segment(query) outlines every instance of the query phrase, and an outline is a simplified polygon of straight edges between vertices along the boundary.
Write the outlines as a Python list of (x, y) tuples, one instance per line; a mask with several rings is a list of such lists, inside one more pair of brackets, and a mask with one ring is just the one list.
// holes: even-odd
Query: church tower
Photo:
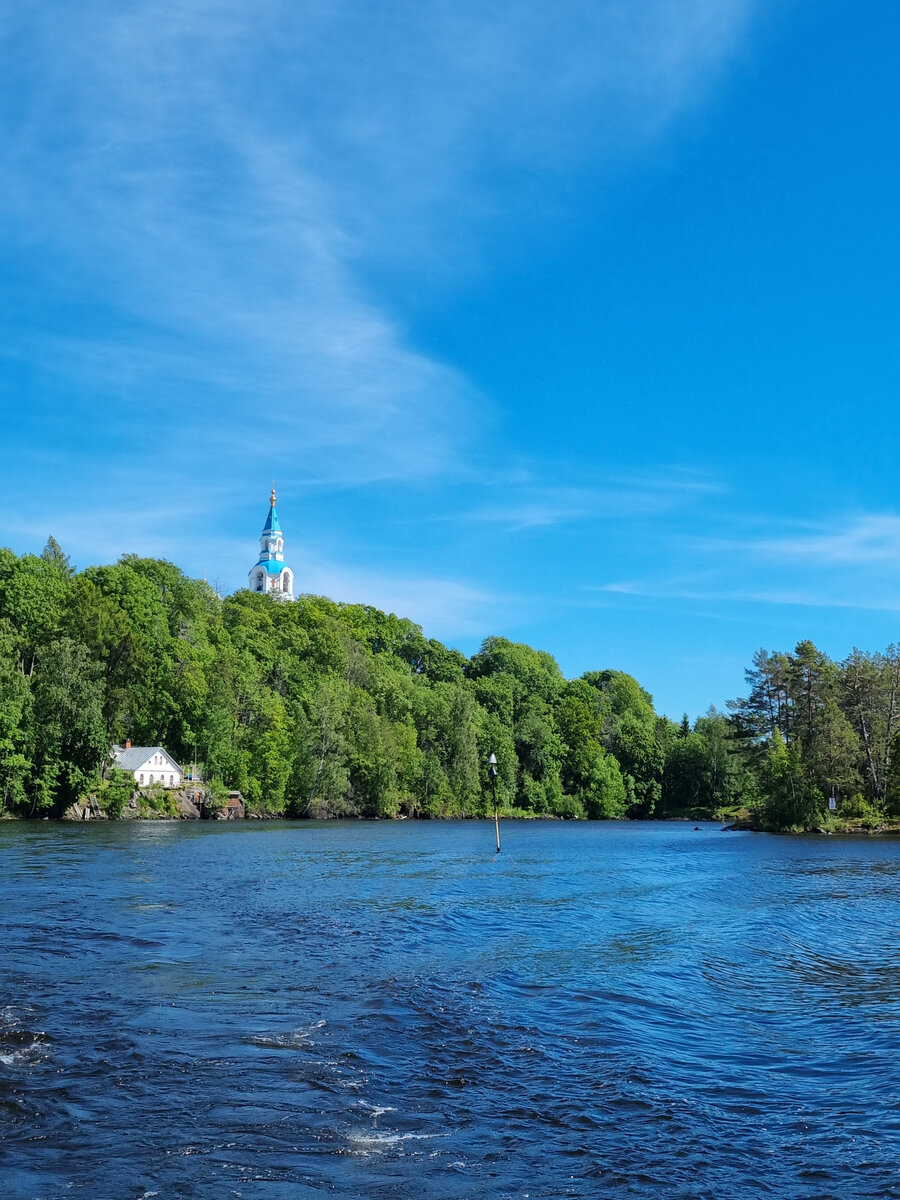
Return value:
[(285, 565), (283, 552), (284, 540), (276, 509), (276, 494), (273, 486), (270, 498), (270, 509), (261, 535), (259, 560), (249, 573), (249, 587), (252, 591), (270, 594), (281, 600), (293, 601), (293, 571)]

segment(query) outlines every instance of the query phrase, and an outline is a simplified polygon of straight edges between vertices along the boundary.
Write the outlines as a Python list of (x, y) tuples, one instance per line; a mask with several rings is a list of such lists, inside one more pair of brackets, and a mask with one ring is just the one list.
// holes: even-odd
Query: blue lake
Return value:
[(85, 1195), (100, 1200), (167, 1198), (444, 1197), (900, 1197), (900, 841), (726, 835), (713, 825), (507, 823), (497, 857), (490, 823), (5, 824), (0, 824), (0, 1194), (7, 1200)]

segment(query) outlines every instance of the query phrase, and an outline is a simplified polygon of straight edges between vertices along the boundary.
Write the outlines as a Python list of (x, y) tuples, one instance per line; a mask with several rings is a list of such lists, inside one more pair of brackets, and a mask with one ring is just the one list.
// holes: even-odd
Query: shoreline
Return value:
[[(868, 828), (858, 820), (839, 821), (804, 829), (797, 828), (781, 830), (768, 828), (751, 819), (724, 819), (707, 816), (682, 816), (588, 819), (565, 818), (547, 814), (501, 813), (499, 818), (504, 821), (547, 821), (578, 824), (637, 824), (641, 823), (719, 826), (719, 832), (747, 832), (783, 836), (805, 836), (853, 838), (900, 837), (900, 820), (890, 820)], [(248, 813), (241, 818), (147, 812), (114, 817), (98, 811), (87, 816), (24, 816), (6, 812), (0, 815), (0, 822), (13, 822), (26, 824), (49, 822), (66, 826), (92, 823), (123, 824), (138, 822), (179, 824), (201, 822), (211, 824), (244, 824), (250, 822), (282, 821), (297, 825), (313, 821), (350, 821), (362, 823), (414, 821), (418, 823), (453, 823), (469, 821), (493, 821), (492, 815), (410, 817), (405, 815), (373, 817), (336, 815), (295, 817), (276, 813)]]

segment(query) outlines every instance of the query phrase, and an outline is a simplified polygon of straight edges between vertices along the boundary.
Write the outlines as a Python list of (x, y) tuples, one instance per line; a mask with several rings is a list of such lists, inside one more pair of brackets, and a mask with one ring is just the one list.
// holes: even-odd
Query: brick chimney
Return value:
[(125, 744), (125, 749), (129, 749), (132, 747), (132, 743), (130, 738), (127, 738)]

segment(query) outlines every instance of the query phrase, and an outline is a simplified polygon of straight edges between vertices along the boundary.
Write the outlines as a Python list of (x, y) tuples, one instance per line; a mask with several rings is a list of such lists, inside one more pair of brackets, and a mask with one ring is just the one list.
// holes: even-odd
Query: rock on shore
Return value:
[[(121, 814), (120, 820), (171, 819), (198, 820), (203, 817), (203, 806), (207, 799), (206, 790), (193, 787), (166, 793), (175, 801), (176, 813), (157, 811), (149, 801), (145, 793), (137, 792), (132, 795)], [(110, 819), (101, 807), (96, 797), (92, 795), (70, 806), (61, 816), (64, 821), (105, 820)]]

